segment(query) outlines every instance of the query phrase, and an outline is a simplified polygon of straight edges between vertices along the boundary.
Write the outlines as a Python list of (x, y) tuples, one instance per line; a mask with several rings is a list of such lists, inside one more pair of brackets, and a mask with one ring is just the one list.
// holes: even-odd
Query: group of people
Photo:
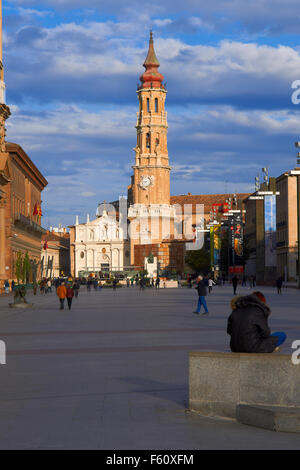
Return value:
[(67, 300), (68, 309), (71, 310), (72, 302), (74, 297), (77, 298), (79, 292), (80, 286), (78, 281), (76, 281), (72, 284), (71, 282), (67, 282), (67, 283), (63, 282), (57, 287), (56, 292), (60, 302), (60, 309), (63, 310), (65, 304), (65, 300)]
[[(279, 332), (271, 333), (268, 323), (268, 319), (271, 313), (271, 308), (267, 305), (265, 296), (260, 291), (256, 291), (249, 295), (234, 297), (231, 301), (231, 306), (232, 312), (228, 319), (227, 326), (227, 332), (230, 337), (230, 347), (232, 352), (247, 353), (271, 353), (279, 350), (281, 345), (283, 344), (287, 337), (284, 332)], [(207, 291), (207, 284), (205, 278), (199, 274), (196, 283), (196, 289), (198, 293), (198, 302), (195, 314), (200, 314), (203, 305), (204, 310), (203, 315), (209, 315), (206, 301)], [(236, 292), (236, 286), (234, 280), (232, 282)]]

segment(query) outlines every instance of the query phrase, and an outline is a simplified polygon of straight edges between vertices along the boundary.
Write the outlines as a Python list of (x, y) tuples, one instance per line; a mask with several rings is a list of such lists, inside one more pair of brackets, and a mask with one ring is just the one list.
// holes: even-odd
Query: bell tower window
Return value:
[(150, 110), (150, 101), (148, 97), (147, 99), (147, 111), (149, 114)]
[(158, 110), (158, 98), (155, 98), (155, 111), (157, 114)]
[(146, 148), (150, 149), (150, 133), (147, 133), (146, 136)]

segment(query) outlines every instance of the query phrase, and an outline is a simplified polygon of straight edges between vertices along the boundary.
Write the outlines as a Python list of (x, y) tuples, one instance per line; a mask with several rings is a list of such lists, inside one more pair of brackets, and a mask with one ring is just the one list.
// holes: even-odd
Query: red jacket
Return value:
[(67, 298), (73, 298), (74, 296), (74, 292), (73, 288), (69, 287), (67, 289)]

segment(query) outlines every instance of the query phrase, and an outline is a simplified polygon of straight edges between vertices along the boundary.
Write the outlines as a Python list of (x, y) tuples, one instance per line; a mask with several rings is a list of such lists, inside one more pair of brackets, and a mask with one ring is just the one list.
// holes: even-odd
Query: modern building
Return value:
[(258, 284), (273, 284), (277, 277), (276, 231), (276, 212), (277, 196), (276, 179), (272, 177), (267, 179), (255, 192), (245, 199), (246, 218), (245, 222), (244, 231), (245, 244), (249, 253), (249, 257), (246, 264), (245, 271), (246, 276), (253, 276)]
[(292, 171), (288, 172), (285, 172), (276, 179), (276, 189), (279, 194), (277, 198), (276, 224), (277, 230), (277, 268), (278, 274), (286, 281), (296, 281), (298, 269), (298, 242), (297, 203), (297, 175)]

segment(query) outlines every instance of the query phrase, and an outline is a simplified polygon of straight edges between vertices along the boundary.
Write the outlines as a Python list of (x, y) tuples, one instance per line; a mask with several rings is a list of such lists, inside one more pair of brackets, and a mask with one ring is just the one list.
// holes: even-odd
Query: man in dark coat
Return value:
[(282, 294), (282, 289), (283, 281), (282, 277), (279, 277), (276, 281), (277, 290), (278, 294)]
[(198, 292), (198, 301), (197, 310), (193, 312), (196, 314), (199, 314), (201, 310), (201, 306), (203, 305), (205, 312), (202, 314), (206, 314), (210, 313), (208, 311), (205, 296), (206, 298), (207, 292), (206, 281), (204, 280), (202, 276), (198, 276), (197, 281), (197, 285), (196, 289)]
[(236, 298), (232, 304), (233, 310), (228, 320), (227, 328), (227, 332), (231, 337), (230, 346), (232, 352), (249, 353), (272, 353), (286, 339), (286, 335), (282, 332), (274, 333), (272, 336), (268, 324), (268, 318), (271, 312), (270, 308), (266, 305), (264, 296), (259, 291), (250, 295)]
[(236, 275), (232, 278), (232, 282), (234, 293), (235, 296), (236, 294), (236, 292), (238, 283), (238, 279)]

